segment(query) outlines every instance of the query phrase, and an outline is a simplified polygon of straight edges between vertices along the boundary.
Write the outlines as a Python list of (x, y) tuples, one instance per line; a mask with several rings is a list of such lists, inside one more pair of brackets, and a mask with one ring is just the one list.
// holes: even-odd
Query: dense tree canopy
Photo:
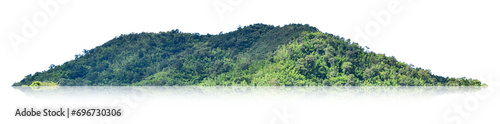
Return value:
[(97, 86), (150, 85), (170, 86), (201, 85), (214, 86), (212, 85), (273, 86), (409, 86), (477, 86), (483, 85), (478, 80), (463, 78), (451, 78), (434, 75), (428, 70), (414, 67), (405, 63), (397, 61), (394, 57), (390, 57), (372, 52), (368, 52), (357, 44), (338, 36), (321, 32), (317, 29), (308, 25), (292, 24), (281, 27), (262, 24), (253, 24), (228, 33), (215, 35), (210, 34), (202, 35), (195, 33), (183, 33), (178, 30), (156, 33), (134, 33), (117, 37), (100, 46), (90, 50), (84, 50), (83, 54), (75, 55), (75, 59), (60, 65), (51, 65), (49, 70), (28, 75), (14, 86), (29, 85), (35, 81), (56, 82), (60, 85), (80, 86), (87, 85)]

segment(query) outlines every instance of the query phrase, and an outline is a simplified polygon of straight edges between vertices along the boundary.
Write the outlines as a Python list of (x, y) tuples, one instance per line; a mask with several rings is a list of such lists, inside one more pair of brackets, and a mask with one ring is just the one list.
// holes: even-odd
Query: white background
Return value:
[[(0, 117), (5, 118), (8, 123), (83, 123), (119, 124), (126, 123), (134, 124), (141, 123), (154, 123), (197, 124), (201, 123), (216, 124), (254, 124), (258, 123), (267, 124), (330, 124), (334, 123), (357, 124), (375, 123), (406, 124), (496, 124), (500, 122), (498, 115), (500, 100), (499, 87), (490, 87), (476, 90), (472, 90), (466, 87), (459, 88), (429, 87), (352, 87), (348, 88), (340, 87), (209, 87), (61, 87), (57, 90), (50, 90), (34, 91), (27, 87), (19, 89), (6, 89), (15, 100), (2, 104), (1, 108)], [(76, 109), (84, 107), (97, 109), (109, 106), (122, 108), (122, 117), (86, 117), (70, 116), (70, 118), (62, 117), (24, 117), (14, 116), (17, 108), (34, 108), (40, 110), (47, 107), (52, 108), (65, 108)]]
[[(499, 69), (498, 49), (500, 29), (499, 3), (494, 1), (467, 0), (442, 0), (438, 1), (428, 0), (386, 0), (382, 1), (360, 0), (331, 1), (261, 0), (244, 1), (240, 0), (205, 0), (159, 1), (149, 0), (133, 1), (129, 0), (105, 1), (76, 1), (68, 0), (56, 2), (52, 0), (32, 1), (18, 1), (10, 0), (0, 2), (0, 42), (0, 48), (2, 84), (6, 86), (18, 81), (27, 75), (40, 71), (47, 70), (50, 64), (59, 65), (71, 59), (85, 49), (92, 49), (121, 34), (128, 34), (134, 32), (151, 32), (168, 31), (175, 29), (185, 32), (204, 34), (208, 33), (215, 34), (236, 30), (237, 26), (244, 26), (256, 23), (261, 23), (275, 25), (283, 25), (291, 23), (309, 24), (316, 27), (322, 31), (352, 39), (370, 47), (372, 51), (395, 57), (399, 60), (426, 69), (431, 69), (433, 73), (444, 76), (457, 77), (485, 78), (489, 75), (493, 75), (497, 79), (500, 74)], [(35, 26), (38, 31), (29, 36), (22, 35), (22, 29), (31, 22), (46, 22)], [(15, 34), (28, 40), (15, 46), (8, 37), (10, 33)], [(369, 36), (370, 42), (366, 42), (355, 35), (362, 34), (355, 29), (361, 30), (365, 34), (372, 32), (376, 32)], [(51, 3), (55, 3), (57, 9), (49, 9), (54, 11), (45, 11), (39, 3)], [(390, 19), (385, 16), (373, 16), (385, 12), (389, 12)], [(376, 17), (380, 17), (388, 21), (378, 21)], [(396, 8), (397, 13), (391, 13), (391, 8)], [(374, 28), (373, 24), (377, 24), (380, 28)], [(364, 29), (370, 27), (368, 31)]]
[[(374, 1), (368, 0), (323, 1), (315, 0), (300, 1), (294, 0), (254, 0), (250, 1), (230, 0), (184, 0), (180, 1), (148, 0), (109, 0), (105, 1), (91, 0), (80, 1), (70, 0), (59, 1), (49, 0), (32, 1), (4, 0), (0, 2), (0, 68), (1, 96), (7, 98), (7, 102), (22, 99), (13, 97), (14, 92), (21, 93), (10, 88), (11, 83), (19, 81), (25, 76), (40, 71), (47, 70), (50, 64), (59, 65), (71, 59), (85, 49), (92, 49), (121, 34), (128, 34), (132, 32), (150, 32), (169, 31), (173, 29), (178, 29), (183, 32), (206, 34), (216, 34), (235, 30), (239, 26), (244, 26), (256, 23), (270, 24), (275, 26), (296, 23), (308, 24), (317, 27), (319, 30), (341, 36), (370, 47), (372, 51), (395, 57), (399, 60), (426, 69), (431, 69), (434, 74), (453, 77), (467, 77), (476, 78), (492, 86), (500, 80), (498, 51), (500, 28), (499, 3), (495, 1), (479, 0), (385, 0)], [(37, 32), (31, 32), (27, 35), (23, 35), (23, 31), (27, 25), (33, 24)], [(10, 39), (11, 33), (27, 40), (23, 42), (15, 42)], [(370, 43), (356, 36), (363, 33), (369, 35)], [(45, 10), (44, 3), (52, 3), (49, 11)], [(388, 16), (380, 16), (381, 13), (389, 13)], [(394, 8), (401, 11), (390, 11)], [(10, 117), (6, 115), (0, 118)], [(7, 111), (11, 111), (10, 106)]]

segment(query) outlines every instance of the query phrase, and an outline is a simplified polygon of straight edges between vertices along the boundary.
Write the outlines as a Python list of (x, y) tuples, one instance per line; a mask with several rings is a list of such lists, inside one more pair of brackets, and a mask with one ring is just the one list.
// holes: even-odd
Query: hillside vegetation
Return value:
[(192, 33), (183, 33), (178, 30), (155, 33), (134, 33), (116, 37), (106, 43), (91, 50), (84, 50), (84, 55), (76, 55), (74, 60), (56, 66), (52, 65), (49, 70), (29, 75), (13, 86), (28, 85), (35, 81), (56, 82), (60, 85), (79, 86), (122, 86), (126, 85), (183, 86), (189, 85), (222, 86), (344, 86), (477, 86), (483, 85), (479, 80), (464, 78), (450, 78), (431, 74), (430, 70), (419, 68), (399, 61), (394, 57), (366, 51), (356, 43), (342, 37), (321, 32), (317, 29), (308, 25), (292, 24), (281, 27), (262, 24), (256, 24), (239, 28), (235, 31), (217, 35)]

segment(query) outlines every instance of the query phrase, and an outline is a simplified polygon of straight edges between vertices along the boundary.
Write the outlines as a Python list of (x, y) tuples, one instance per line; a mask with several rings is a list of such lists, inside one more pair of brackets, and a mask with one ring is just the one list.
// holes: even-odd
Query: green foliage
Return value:
[(384, 55), (366, 51), (356, 43), (351, 42), (341, 37), (320, 32), (316, 28), (306, 25), (292, 24), (281, 27), (259, 24), (242, 27), (235, 31), (223, 34), (213, 35), (209, 34), (205, 35), (187, 33), (183, 33), (178, 30), (156, 33), (134, 33), (117, 37), (102, 45), (91, 50), (84, 50), (84, 55), (75, 55), (76, 59), (57, 66), (51, 65), (49, 70), (26, 76), (22, 81), (14, 84), (18, 86), (23, 85), (35, 84), (37, 80), (58, 82), (59, 85), (82, 86), (92, 85), (97, 86), (111, 85), (115, 86), (130, 85), (180, 86), (191, 85), (214, 86), (306, 86), (439, 86), (482, 86), (481, 81), (463, 78), (450, 78), (434, 75), (430, 71), (414, 67), (405, 63), (399, 62), (393, 57), (388, 57)]
[(56, 83), (52, 82), (49, 83), (47, 82), (33, 81), (35, 82), (31, 83), (30, 87), (34, 87), (45, 86), (60, 86)]
[(34, 90), (53, 90), (58, 88), (59, 86), (59, 84), (57, 83), (52, 82), (48, 83), (48, 82), (35, 81), (30, 84), (30, 88)]

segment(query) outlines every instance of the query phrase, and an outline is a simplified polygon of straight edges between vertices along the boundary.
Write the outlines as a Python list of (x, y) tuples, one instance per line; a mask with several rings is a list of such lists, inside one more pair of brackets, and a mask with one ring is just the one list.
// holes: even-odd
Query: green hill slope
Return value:
[(152, 33), (137, 33), (122, 35), (111, 40), (106, 43), (91, 50), (85, 50), (83, 55), (77, 55), (75, 59), (58, 66), (52, 66), (49, 70), (26, 76), (23, 80), (14, 84), (13, 86), (28, 85), (35, 81), (56, 82), (61, 85), (80, 86), (84, 85), (105, 86), (111, 85), (115, 86), (128, 85), (211, 85), (241, 85), (262, 86), (273, 85), (298, 86), (313, 85), (342, 86), (346, 85), (359, 86), (422, 86), (427, 85), (440, 86), (444, 85), (453, 86), (478, 86), (482, 85), (480, 81), (466, 78), (447, 78), (431, 74), (430, 70), (416, 68), (398, 61), (393, 57), (366, 51), (356, 43), (338, 36), (323, 33), (314, 27), (298, 24), (292, 24), (281, 27), (261, 24), (253, 24), (228, 33), (216, 35), (204, 35), (189, 33), (184, 33), (174, 30), (168, 32)]

